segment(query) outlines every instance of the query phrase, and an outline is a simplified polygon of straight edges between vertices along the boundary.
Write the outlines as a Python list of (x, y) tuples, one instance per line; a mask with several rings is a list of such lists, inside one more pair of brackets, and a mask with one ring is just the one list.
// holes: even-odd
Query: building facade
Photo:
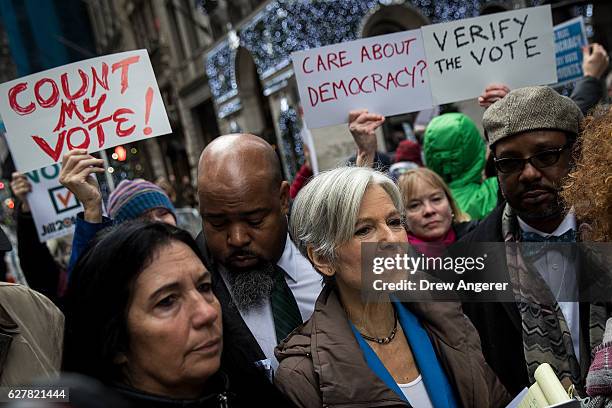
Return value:
[[(225, 133), (243, 130), (260, 135), (275, 145), (282, 160), (285, 177), (291, 181), (302, 161), (303, 149), (300, 136), (299, 97), (290, 58), (292, 52), (360, 38), (419, 28), (423, 25), (474, 16), (488, 12), (495, 12), (514, 8), (518, 2), (507, 1), (483, 2), (479, 1), (383, 0), (339, 0), (335, 1), (313, 0), (276, 0), (265, 2), (256, 12), (239, 23), (226, 35), (217, 41), (206, 55), (206, 67), (221, 132)], [(333, 167), (354, 152), (354, 145), (346, 125), (311, 130), (319, 164), (322, 169)], [(411, 114), (388, 118), (382, 132), (386, 141), (405, 122), (414, 121)], [(477, 116), (475, 103), (467, 103), (461, 109)], [(384, 142), (380, 149), (385, 150)]]
[[(67, 0), (60, 2), (49, 0), (5, 0), (0, 2), (0, 82), (5, 82), (23, 76), (95, 56), (95, 49), (86, 9), (80, 0)], [(4, 137), (4, 126), (2, 123), (0, 141), (0, 160), (2, 168), (2, 178), (9, 180), (15, 167)]]

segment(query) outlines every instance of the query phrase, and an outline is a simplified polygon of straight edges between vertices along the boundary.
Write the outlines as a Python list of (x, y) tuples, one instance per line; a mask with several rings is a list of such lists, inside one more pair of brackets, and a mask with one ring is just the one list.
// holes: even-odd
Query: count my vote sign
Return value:
[(17, 79), (0, 85), (0, 113), (7, 129), (7, 139), (17, 170), (27, 172), (60, 162), (64, 153), (77, 148), (84, 148), (91, 152), (142, 139), (170, 133), (171, 129), (148, 55), (147, 50), (136, 50), (94, 58), (74, 63)]
[(32, 187), (32, 191), (28, 195), (28, 200), (34, 220), (38, 236), (41, 242), (60, 237), (73, 232), (77, 213), (83, 210), (81, 204), (76, 198), (73, 193), (59, 183), (60, 164), (55, 164), (50, 166), (29, 172), (25, 174)]

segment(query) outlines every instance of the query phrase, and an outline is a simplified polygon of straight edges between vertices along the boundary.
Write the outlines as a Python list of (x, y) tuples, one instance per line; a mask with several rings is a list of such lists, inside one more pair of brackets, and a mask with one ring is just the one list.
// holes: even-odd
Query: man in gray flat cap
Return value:
[[(591, 345), (600, 341), (610, 309), (578, 301), (578, 271), (591, 266), (564, 251), (552, 250), (544, 243), (541, 252), (527, 254), (529, 245), (521, 246), (519, 252), (509, 253), (510, 244), (497, 259), (496, 270), (508, 274), (517, 301), (513, 303), (464, 303), (464, 310), (479, 331), (485, 357), (511, 394), (516, 394), (534, 381), (534, 372), (538, 365), (545, 362), (550, 364), (566, 389), (572, 384), (581, 390), (589, 366)], [(563, 179), (567, 176), (572, 165), (572, 148), (578, 136), (583, 116), (577, 104), (550, 88), (539, 86), (513, 90), (485, 111), (483, 125), (494, 159), (500, 187), (505, 200), (469, 234), (460, 242), (577, 242), (577, 222), (573, 212), (565, 209), (559, 195)], [(538, 284), (537, 290), (527, 291), (517, 290), (526, 280), (527, 275)]]

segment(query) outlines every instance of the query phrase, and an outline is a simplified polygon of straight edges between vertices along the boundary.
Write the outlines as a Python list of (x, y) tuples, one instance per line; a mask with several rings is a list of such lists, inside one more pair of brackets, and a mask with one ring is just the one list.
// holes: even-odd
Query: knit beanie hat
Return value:
[(110, 216), (114, 221), (119, 223), (124, 221), (136, 219), (149, 210), (157, 208), (165, 208), (169, 210), (176, 219), (175, 208), (166, 193), (159, 187), (152, 183), (142, 179), (122, 180), (115, 190), (110, 194), (108, 204), (108, 211)]
[(409, 140), (404, 140), (399, 143), (395, 153), (394, 163), (406, 161), (415, 163), (419, 166), (422, 166), (421, 155), (421, 147), (419, 144)]
[(587, 394), (592, 397), (601, 396), (612, 397), (612, 318), (608, 318), (602, 344), (592, 350), (593, 358), (586, 381), (586, 386)]

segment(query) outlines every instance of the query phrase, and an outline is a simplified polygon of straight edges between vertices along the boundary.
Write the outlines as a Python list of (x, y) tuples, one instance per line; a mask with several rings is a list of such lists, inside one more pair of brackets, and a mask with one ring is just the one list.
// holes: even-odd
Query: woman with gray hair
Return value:
[(407, 243), (407, 237), (402, 220), (403, 206), (400, 191), (390, 178), (366, 167), (343, 167), (318, 175), (300, 191), (292, 208), (291, 221), (291, 234), (300, 250), (324, 277), (325, 286), (316, 303), (313, 315), (277, 347), (276, 354), (280, 364), (275, 376), (275, 384), (299, 407), (345, 406), (376, 407), (488, 407), (505, 406), (509, 399), (506, 391), (483, 358), (477, 333), (456, 303), (401, 303), (389, 300), (366, 303), (361, 296), (361, 244), (366, 242), (381, 243)]

